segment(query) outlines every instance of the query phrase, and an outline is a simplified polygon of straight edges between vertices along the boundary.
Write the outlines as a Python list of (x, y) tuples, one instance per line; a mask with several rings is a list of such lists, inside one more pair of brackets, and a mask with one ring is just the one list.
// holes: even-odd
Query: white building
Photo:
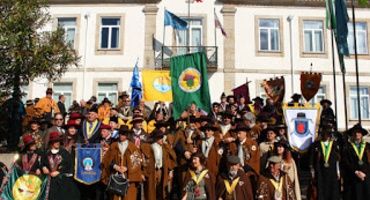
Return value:
[[(263, 80), (276, 76), (284, 76), (286, 84), (285, 100), (289, 101), (292, 92), (300, 93), (300, 72), (310, 71), (312, 62), (312, 71), (323, 73), (322, 85), (313, 102), (318, 102), (323, 98), (328, 98), (334, 101), (334, 92), (331, 39), (331, 34), (325, 24), (325, 0), (205, 0), (201, 3), (190, 0), (190, 19), (188, 15), (188, 0), (79, 0), (51, 0), (49, 11), (53, 18), (53, 23), (45, 29), (53, 29), (60, 25), (66, 29), (66, 41), (72, 42), (81, 59), (79, 68), (70, 70), (59, 82), (49, 83), (41, 79), (34, 82), (24, 88), (28, 94), (27, 98), (42, 97), (47, 86), (52, 86), (56, 94), (65, 94), (69, 105), (72, 100), (88, 99), (92, 94), (102, 98), (106, 96), (115, 101), (118, 91), (128, 90), (135, 61), (139, 58), (139, 68), (162, 68), (161, 44), (164, 37), (163, 14), (165, 9), (190, 21), (190, 43), (192, 51), (206, 49), (210, 60), (209, 71), (209, 82), (212, 101), (218, 101), (222, 92), (231, 93), (231, 89), (244, 83), (248, 78), (251, 96), (265, 96), (260, 84)], [(369, 36), (370, 8), (356, 8), (357, 43), (359, 58), (362, 110), (363, 124), (370, 125), (369, 103), (370, 97), (370, 68)], [(353, 54), (344, 60), (347, 68), (346, 83), (347, 94), (343, 94), (342, 78), (337, 57), (335, 54), (337, 86), (339, 127), (344, 128), (344, 109), (348, 109), (349, 123), (356, 123), (357, 100), (355, 84), (355, 62)], [(180, 54), (186, 50), (183, 46), (187, 44), (186, 32), (175, 33), (169, 26), (165, 28), (164, 67), (170, 52)], [(215, 30), (214, 19), (214, 10), (226, 30), (227, 37), (223, 37), (220, 30)], [(352, 26), (349, 26), (349, 43), (351, 54), (354, 50)], [(344, 107), (344, 98), (347, 98), (348, 106)]]

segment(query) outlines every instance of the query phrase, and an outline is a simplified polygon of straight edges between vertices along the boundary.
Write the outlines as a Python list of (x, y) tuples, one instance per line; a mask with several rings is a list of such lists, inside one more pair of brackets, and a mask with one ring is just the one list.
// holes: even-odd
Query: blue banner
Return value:
[(87, 185), (90, 185), (100, 181), (101, 175), (101, 171), (100, 167), (102, 158), (102, 153), (100, 144), (87, 144), (89, 145), (82, 144), (78, 144), (77, 147), (76, 151), (75, 170), (75, 176), (74, 176), (76, 180)]

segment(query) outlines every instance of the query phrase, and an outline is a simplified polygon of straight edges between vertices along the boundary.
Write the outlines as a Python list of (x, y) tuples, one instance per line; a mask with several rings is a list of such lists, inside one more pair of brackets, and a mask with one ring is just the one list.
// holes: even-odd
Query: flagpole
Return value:
[(216, 9), (214, 6), (214, 26), (215, 30), (214, 28), (214, 33), (215, 41), (214, 39), (215, 43), (215, 47), (217, 47), (217, 32), (216, 28), (217, 30), (216, 23)]
[[(190, 53), (190, 27), (189, 25), (187, 32), (187, 53)], [(191, 23), (190, 16), (191, 1), (194, 1), (192, 0), (188, 0), (188, 23)]]
[[(164, 50), (165, 46), (164, 48), (165, 44), (165, 31), (166, 33), (165, 26), (166, 28), (165, 23), (163, 23), (163, 38), (162, 45), (162, 49), (161, 54), (162, 52), (161, 58), (162, 56), (162, 66), (161, 71), (164, 67)], [(165, 14), (166, 8), (164, 8), (164, 16)], [(165, 15), (164, 17), (166, 17)]]
[(335, 59), (335, 55), (334, 48), (335, 50), (334, 43), (334, 32), (332, 28), (331, 33), (331, 37), (332, 53), (332, 59), (333, 73), (333, 77), (334, 93), (334, 109), (335, 113), (336, 127), (335, 127), (337, 132), (337, 123), (338, 119), (337, 114), (337, 92), (336, 75), (336, 70)]
[(354, 0), (351, 0), (352, 12), (352, 22), (353, 26), (354, 44), (355, 60), (356, 78), (357, 98), (358, 110), (358, 121), (361, 125), (361, 110), (360, 91), (359, 86), (360, 88), (359, 77), (358, 59), (357, 47), (357, 43), (356, 28), (355, 8)]

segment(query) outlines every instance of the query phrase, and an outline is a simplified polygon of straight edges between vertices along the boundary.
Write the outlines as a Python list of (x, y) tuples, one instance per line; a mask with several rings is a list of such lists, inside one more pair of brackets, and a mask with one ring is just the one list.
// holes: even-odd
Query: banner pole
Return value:
[(335, 125), (335, 131), (339, 130), (338, 129), (338, 125), (337, 108), (337, 91), (336, 76), (336, 72), (335, 57), (334, 48), (335, 50), (334, 43), (334, 32), (332, 27), (331, 32), (331, 37), (332, 55), (332, 60), (333, 72), (333, 76), (334, 94), (334, 102), (335, 120), (336, 120)]

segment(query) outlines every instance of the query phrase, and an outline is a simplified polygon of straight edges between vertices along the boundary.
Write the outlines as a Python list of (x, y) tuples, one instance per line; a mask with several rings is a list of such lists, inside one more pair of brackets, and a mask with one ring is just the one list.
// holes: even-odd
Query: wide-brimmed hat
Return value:
[(320, 104), (323, 105), (326, 103), (330, 105), (328, 106), (332, 105), (332, 102), (328, 99), (324, 99), (320, 101)]
[(41, 125), (41, 121), (40, 120), (36, 118), (32, 118), (29, 123), (31, 125), (32, 124), (36, 124)]
[(267, 114), (261, 113), (262, 114), (258, 115), (256, 121), (260, 122), (264, 122), (268, 123), (272, 121), (271, 120), (269, 116)]
[(51, 132), (49, 135), (49, 143), (56, 142), (60, 142), (62, 139), (61, 133), (54, 131), (55, 132)]
[(219, 129), (215, 126), (215, 125), (211, 123), (208, 123), (204, 125), (205, 126), (200, 127), (200, 130), (204, 132), (207, 130), (210, 130), (215, 131)]
[(240, 124), (236, 126), (235, 131), (236, 132), (243, 131), (247, 132), (251, 130), (251, 128), (243, 124)]
[(279, 123), (275, 125), (275, 128), (278, 129), (284, 129), (288, 127), (283, 123)]
[(90, 109), (89, 108), (89, 112), (93, 112), (98, 113), (98, 109), (97, 105), (92, 105)]
[(106, 124), (101, 124), (100, 126), (100, 130), (104, 129), (111, 130), (112, 127), (110, 125)]
[(163, 127), (167, 128), (169, 125), (169, 123), (168, 122), (164, 120), (159, 120), (161, 121), (157, 121), (154, 126), (158, 129), (162, 127)]
[(240, 164), (240, 158), (237, 156), (233, 155), (229, 155), (228, 157), (227, 155), (227, 162), (232, 165)]
[(33, 105), (33, 100), (29, 99), (26, 101), (26, 105), (28, 106), (29, 105)]
[(112, 116), (111, 118), (110, 116), (109, 122), (113, 122), (118, 123), (118, 117), (116, 116)]
[(213, 119), (212, 118), (205, 115), (201, 115), (198, 119), (197, 117), (197, 121), (201, 123), (204, 122), (212, 123), (213, 121)]
[(34, 137), (30, 134), (26, 134), (22, 136), (22, 139), (24, 146), (25, 147), (31, 144), (35, 144), (36, 142)]
[(221, 113), (223, 119), (224, 118), (232, 118), (235, 116), (229, 111), (225, 111)]
[(118, 133), (121, 135), (128, 135), (132, 133), (132, 129), (131, 131), (127, 125), (121, 125), (119, 129), (118, 128)]
[(351, 136), (356, 133), (359, 132), (363, 135), (363, 136), (368, 134), (368, 131), (367, 130), (363, 128), (361, 124), (357, 123), (357, 124), (353, 126), (353, 127), (348, 130), (348, 134)]
[(136, 123), (140, 123), (144, 121), (144, 118), (141, 116), (134, 116), (131, 122), (130, 123), (132, 124)]
[(268, 158), (268, 162), (271, 163), (281, 163), (282, 162), (282, 158), (279, 156), (272, 156)]
[(74, 112), (70, 114), (70, 119), (74, 120), (78, 119), (82, 119), (84, 117), (78, 112)]
[(226, 98), (226, 96), (224, 92), (221, 94), (221, 95), (220, 99), (225, 98)]
[(70, 129), (68, 128), (73, 127), (77, 129), (81, 126), (75, 121), (77, 120), (71, 119), (69, 120), (68, 121), (66, 125), (64, 125), (65, 130), (66, 129)]
[(262, 103), (263, 105), (264, 99), (258, 96), (254, 98), (253, 97), (252, 101)]
[(46, 93), (47, 94), (52, 94), (53, 93), (53, 89), (51, 88), (47, 88)]
[(152, 133), (152, 137), (154, 141), (159, 140), (157, 139), (162, 139), (166, 134), (163, 132), (157, 129), (155, 129)]
[(106, 103), (111, 104), (111, 102), (108, 98), (104, 98), (102, 102), (102, 104)]

